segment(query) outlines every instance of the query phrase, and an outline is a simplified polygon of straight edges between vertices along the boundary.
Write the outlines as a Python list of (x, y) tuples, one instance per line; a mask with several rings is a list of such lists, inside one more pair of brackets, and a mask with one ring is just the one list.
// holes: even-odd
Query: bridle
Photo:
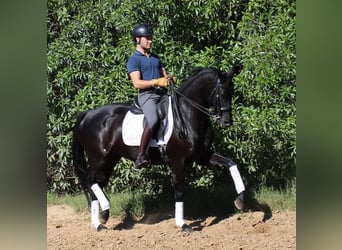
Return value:
[(227, 107), (223, 107), (221, 106), (220, 95), (220, 91), (222, 87), (221, 81), (219, 77), (218, 77), (216, 81), (215, 87), (209, 96), (210, 99), (213, 95), (215, 97), (214, 102), (214, 106), (212, 107), (207, 108), (199, 104), (188, 97), (179, 92), (178, 90), (174, 89), (174, 83), (171, 77), (171, 80), (170, 78), (171, 93), (176, 93), (176, 94), (181, 96), (190, 104), (198, 110), (207, 115), (210, 117), (214, 117), (217, 120), (221, 118), (223, 112), (227, 111), (231, 108)]
[(188, 134), (188, 129), (186, 126), (178, 106), (178, 96), (183, 97), (188, 103), (201, 112), (209, 116), (209, 117), (213, 117), (217, 120), (221, 118), (223, 110), (224, 112), (230, 109), (221, 107), (220, 95), (220, 91), (222, 86), (219, 76), (216, 81), (215, 87), (210, 94), (209, 97), (215, 96), (214, 107), (207, 108), (199, 104), (188, 97), (184, 95), (175, 89), (175, 84), (173, 80), (172, 76), (168, 78), (170, 82), (170, 86), (171, 96), (175, 118), (175, 120), (178, 120), (178, 135), (182, 138), (187, 138)]

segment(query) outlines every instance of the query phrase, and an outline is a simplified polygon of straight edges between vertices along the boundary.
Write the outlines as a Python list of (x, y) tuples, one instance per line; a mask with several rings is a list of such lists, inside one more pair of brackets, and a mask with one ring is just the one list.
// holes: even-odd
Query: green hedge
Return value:
[[(235, 78), (236, 89), (234, 99), (233, 112), (235, 124), (232, 128), (224, 130), (215, 126), (216, 139), (214, 148), (219, 152), (235, 159), (249, 186), (254, 188), (264, 184), (277, 187), (283, 186), (295, 177), (296, 157), (296, 41), (295, 33), (296, 17), (295, 1), (243, 0), (224, 1), (220, 0), (198, 1), (199, 0), (171, 1), (140, 0), (132, 2), (128, 1), (104, 1), (48, 0), (47, 27), (48, 46), (47, 51), (47, 180), (48, 190), (58, 193), (70, 193), (79, 191), (78, 181), (74, 176), (71, 157), (71, 129), (79, 112), (113, 102), (132, 102), (136, 92), (129, 81), (126, 69), (126, 62), (134, 47), (131, 36), (132, 27), (140, 23), (150, 23), (154, 30), (155, 35), (153, 51), (159, 55), (166, 66), (168, 72), (174, 73), (178, 79), (178, 85), (187, 78), (189, 70), (194, 66), (215, 67), (228, 71), (236, 60), (242, 61), (244, 68), (240, 75)], [(123, 159), (115, 170), (108, 189), (114, 192), (129, 188), (155, 192), (170, 190), (170, 169), (156, 165), (151, 172), (140, 173), (132, 170), (134, 164)], [(211, 188), (228, 180), (222, 168), (211, 169), (195, 166), (187, 174), (189, 185)]]

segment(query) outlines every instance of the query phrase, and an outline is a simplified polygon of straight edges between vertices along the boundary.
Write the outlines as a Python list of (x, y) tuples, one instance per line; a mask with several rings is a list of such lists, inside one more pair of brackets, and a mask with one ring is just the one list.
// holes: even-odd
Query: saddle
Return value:
[[(133, 102), (125, 116), (123, 121), (122, 130), (122, 135), (124, 143), (129, 146), (139, 146), (140, 140), (142, 134), (145, 121), (144, 115), (136, 97)], [(171, 109), (171, 97), (167, 95), (163, 96), (158, 104), (157, 111), (159, 121), (158, 126), (154, 131), (150, 145), (150, 147), (157, 147), (161, 145), (166, 145), (171, 136), (173, 128), (173, 113)]]

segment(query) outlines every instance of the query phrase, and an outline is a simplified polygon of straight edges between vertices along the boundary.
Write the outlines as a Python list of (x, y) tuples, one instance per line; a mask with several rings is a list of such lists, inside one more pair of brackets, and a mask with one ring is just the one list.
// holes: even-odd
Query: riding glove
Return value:
[(153, 86), (156, 87), (154, 86), (163, 87), (167, 87), (169, 84), (169, 82), (167, 78), (161, 77), (162, 78), (154, 79), (154, 80)]

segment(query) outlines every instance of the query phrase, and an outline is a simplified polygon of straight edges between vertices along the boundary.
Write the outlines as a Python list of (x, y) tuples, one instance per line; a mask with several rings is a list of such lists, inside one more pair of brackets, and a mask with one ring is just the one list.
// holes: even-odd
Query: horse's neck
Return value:
[(184, 92), (184, 96), (179, 99), (178, 102), (180, 109), (181, 116), (185, 117), (184, 122), (185, 122), (187, 127), (190, 128), (197, 133), (199, 133), (202, 129), (203, 131), (203, 126), (207, 126), (209, 124), (210, 126), (210, 120), (208, 114), (207, 114), (200, 110), (203, 108), (206, 109), (209, 107), (206, 105), (205, 96), (201, 91), (198, 91), (198, 93), (194, 93), (190, 91), (187, 92)]
[(192, 101), (206, 108), (208, 108), (207, 105), (207, 98), (211, 91), (209, 87), (205, 82), (197, 80), (197, 81), (186, 88), (184, 90), (182, 94), (186, 97), (185, 98), (190, 100), (189, 103)]

